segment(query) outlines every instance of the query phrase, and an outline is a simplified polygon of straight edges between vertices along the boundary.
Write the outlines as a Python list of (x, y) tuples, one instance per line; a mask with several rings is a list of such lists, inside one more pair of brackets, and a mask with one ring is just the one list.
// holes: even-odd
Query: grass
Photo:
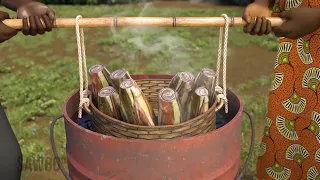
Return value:
[[(0, 84), (0, 95), (1, 103), (5, 108), (12, 126), (21, 146), (24, 157), (40, 157), (47, 156), (51, 151), (48, 138), (49, 132), (50, 119), (61, 113), (64, 100), (75, 90), (79, 87), (77, 53), (75, 34), (74, 29), (59, 29), (41, 36), (31, 37), (25, 37), (21, 33), (9, 41), (0, 46), (1, 54), (4, 59), (0, 63), (0, 73), (2, 73)], [(217, 54), (218, 29), (210, 27), (197, 28), (190, 27), (188, 28), (127, 28), (111, 29), (101, 28), (86, 30), (85, 37), (88, 60), (88, 67), (97, 63), (103, 63), (111, 70), (122, 68), (128, 69), (130, 73), (167, 73), (174, 74), (182, 70), (194, 73), (205, 67), (215, 67), (215, 58)], [(82, 17), (123, 16), (219, 16), (224, 13), (230, 16), (240, 16), (242, 10), (221, 8), (213, 10), (194, 9), (152, 8), (145, 9), (134, 6), (52, 6), (58, 17), (75, 17), (81, 12)], [(254, 115), (255, 119), (263, 119), (266, 109), (267, 94), (257, 97), (249, 95), (246, 91), (262, 85), (270, 84), (270, 78), (263, 78), (243, 84), (237, 89), (244, 101), (246, 108)], [(260, 37), (251, 37), (242, 33), (242, 28), (230, 28), (229, 44), (235, 46), (247, 46), (251, 44), (256, 44), (269, 50), (276, 50), (277, 44), (276, 39), (272, 35)], [(56, 128), (56, 139), (61, 156), (65, 156), (65, 140), (64, 123), (59, 121)], [(243, 121), (243, 147), (242, 160), (247, 155), (249, 146), (247, 139), (250, 129), (248, 121)], [(250, 165), (250, 171), (254, 170), (255, 160)], [(257, 154), (255, 150), (255, 159)]]
[[(262, 131), (257, 131), (257, 128), (265, 127), (264, 126), (265, 115), (267, 111), (267, 107), (268, 97), (266, 91), (264, 94), (257, 96), (253, 96), (248, 93), (241, 91), (242, 88), (251, 86), (252, 88), (261, 86), (266, 84), (265, 78), (261, 78), (254, 81), (250, 81), (244, 84), (240, 85), (239, 91), (238, 91), (240, 96), (243, 101), (246, 112), (247, 111), (252, 115), (256, 132), (253, 155), (251, 163), (249, 164), (247, 176), (245, 179), (252, 179), (253, 172), (255, 171), (256, 163), (258, 156), (258, 151), (260, 146)], [(248, 118), (245, 114), (242, 123), (242, 148), (241, 159), (244, 161), (247, 157), (249, 153), (250, 146), (251, 128), (250, 123)], [(251, 85), (257, 83), (256, 87)], [(272, 84), (269, 80), (267, 84)]]

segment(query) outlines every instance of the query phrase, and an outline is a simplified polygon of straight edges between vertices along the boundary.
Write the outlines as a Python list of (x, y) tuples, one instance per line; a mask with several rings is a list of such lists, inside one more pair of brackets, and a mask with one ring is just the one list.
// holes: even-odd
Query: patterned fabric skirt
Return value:
[(320, 80), (320, 50), (319, 53), (320, 34), (318, 30), (316, 33), (296, 40), (292, 40), (284, 38), (280, 40), (274, 71), (274, 77), (269, 98), (268, 109), (264, 134), (260, 148), (257, 169), (256, 179), (263, 180), (272, 179), (281, 180), (287, 179), (320, 180), (320, 97), (320, 88), (319, 84)]

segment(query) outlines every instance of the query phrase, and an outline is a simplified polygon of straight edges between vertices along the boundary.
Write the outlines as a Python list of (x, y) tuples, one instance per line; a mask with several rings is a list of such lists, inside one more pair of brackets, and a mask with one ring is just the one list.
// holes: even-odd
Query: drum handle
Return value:
[(241, 180), (244, 174), (248, 167), (249, 163), (252, 158), (253, 153), (254, 149), (254, 144), (255, 132), (253, 120), (252, 116), (245, 110), (243, 110), (243, 113), (247, 115), (249, 119), (251, 127), (251, 137), (250, 148), (248, 156), (242, 168), (238, 173), (238, 174), (235, 179), (236, 180)]
[(54, 155), (54, 159), (55, 159), (59, 167), (59, 168), (63, 174), (65, 176), (66, 180), (72, 180), (72, 179), (69, 175), (67, 171), (65, 169), (57, 152), (55, 143), (54, 138), (54, 130), (55, 124), (59, 119), (64, 118), (64, 115), (63, 114), (59, 116), (54, 119), (51, 124), (50, 131), (50, 138), (52, 149)]

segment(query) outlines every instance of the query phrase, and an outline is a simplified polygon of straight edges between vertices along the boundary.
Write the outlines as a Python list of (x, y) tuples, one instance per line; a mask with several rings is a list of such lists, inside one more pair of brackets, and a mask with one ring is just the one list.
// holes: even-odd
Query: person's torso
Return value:
[[(276, 0), (276, 1), (272, 9), (272, 15), (273, 17), (277, 17), (281, 12), (291, 10), (289, 9), (298, 8), (320, 8), (320, 0)], [(319, 43), (320, 35), (320, 27), (319, 29), (312, 33), (300, 38), (304, 40), (305, 41), (310, 41), (313, 36), (313, 40), (314, 39), (312, 43), (313, 48), (318, 49), (320, 48), (320, 41)], [(280, 38), (280, 42), (290, 42), (296, 45), (297, 41), (298, 40), (293, 40), (286, 38)]]
[(276, 0), (275, 5), (274, 5), (272, 10), (273, 12), (273, 16), (277, 16), (280, 12), (292, 9), (293, 8), (297, 8), (301, 7), (308, 8), (319, 8), (320, 6), (320, 0)]

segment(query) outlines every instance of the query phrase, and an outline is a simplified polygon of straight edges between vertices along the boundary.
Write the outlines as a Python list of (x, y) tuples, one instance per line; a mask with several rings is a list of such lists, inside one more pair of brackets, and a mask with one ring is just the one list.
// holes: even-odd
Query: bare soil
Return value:
[(276, 52), (269, 51), (265, 49), (261, 48), (256, 45), (250, 45), (246, 47), (239, 47), (231, 49), (231, 54), (227, 60), (227, 81), (233, 88), (240, 84), (248, 81), (257, 79), (262, 76), (266, 76), (270, 75), (273, 71), (274, 62), (276, 56)]

